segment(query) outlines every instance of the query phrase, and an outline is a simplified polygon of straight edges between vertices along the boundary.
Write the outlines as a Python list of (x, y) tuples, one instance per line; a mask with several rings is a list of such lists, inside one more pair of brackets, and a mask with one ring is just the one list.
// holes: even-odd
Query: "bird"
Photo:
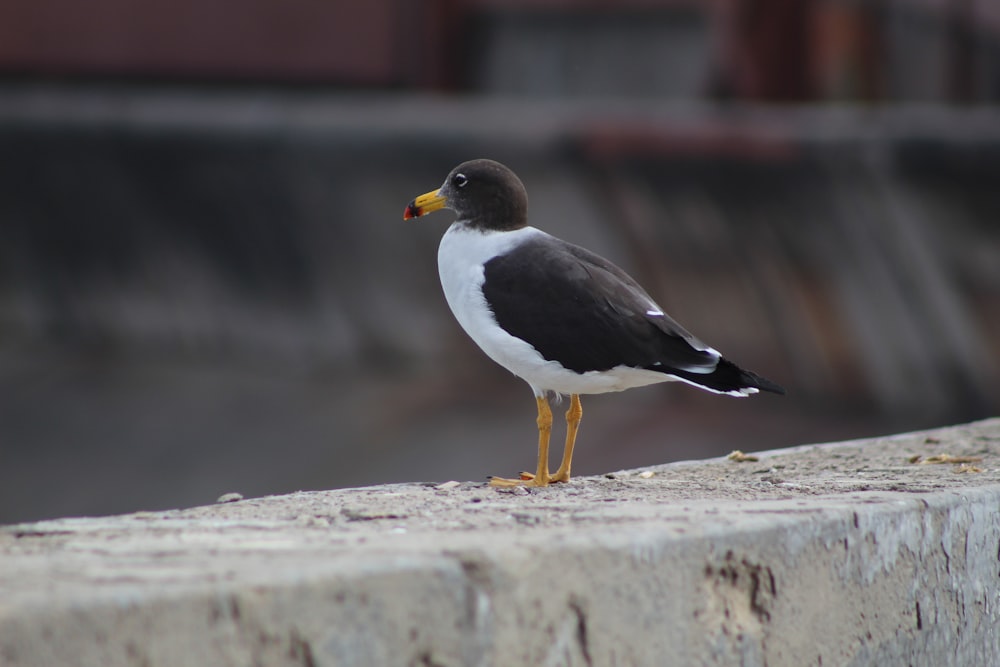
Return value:
[[(465, 161), (451, 170), (441, 187), (414, 198), (404, 209), (404, 221), (447, 208), (457, 215), (440, 240), (437, 259), (440, 279), (446, 301), (459, 324), (488, 357), (530, 385), (537, 406), (538, 454), (534, 473), (522, 472), (517, 478), (489, 477), (489, 484), (496, 487), (541, 486), (570, 481), (573, 453), (582, 416), (580, 395), (612, 392), (674, 380), (722, 395), (747, 396), (763, 391), (784, 394), (782, 386), (734, 364), (673, 320), (633, 278), (612, 262), (586, 249), (546, 233), (528, 223), (528, 197), (522, 181), (510, 168), (488, 158)], [(552, 474), (549, 470), (549, 444), (553, 421), (549, 397), (570, 396), (565, 443), (560, 467)]]

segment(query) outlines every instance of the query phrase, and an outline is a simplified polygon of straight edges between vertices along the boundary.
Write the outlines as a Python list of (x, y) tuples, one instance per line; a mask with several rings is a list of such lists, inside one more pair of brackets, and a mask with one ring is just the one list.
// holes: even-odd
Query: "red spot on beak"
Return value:
[(416, 205), (416, 201), (412, 200), (406, 207), (404, 211), (403, 219), (408, 220), (422, 215), (421, 209)]

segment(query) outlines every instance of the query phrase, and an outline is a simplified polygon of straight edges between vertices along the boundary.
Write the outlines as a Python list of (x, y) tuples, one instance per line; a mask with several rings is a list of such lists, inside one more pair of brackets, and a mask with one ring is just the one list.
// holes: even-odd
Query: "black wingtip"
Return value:
[(671, 370), (667, 372), (711, 391), (737, 395), (741, 394), (746, 395), (748, 389), (755, 389), (785, 396), (786, 391), (782, 386), (750, 371), (745, 370), (725, 358), (720, 358), (716, 368), (712, 373), (704, 374), (699, 374), (687, 371)]
[(782, 395), (786, 395), (786, 390), (780, 385), (754, 373), (747, 371), (741, 369), (741, 378), (745, 380), (747, 386), (756, 388), (760, 390)]
[(783, 396), (786, 394), (785, 388), (776, 382), (772, 382), (765, 377), (758, 375), (752, 371), (744, 370), (732, 362), (727, 359), (722, 359), (720, 366), (725, 365), (730, 367), (734, 370), (739, 371), (740, 377), (740, 381), (744, 388), (752, 388), (770, 392), (773, 394), (779, 394)]

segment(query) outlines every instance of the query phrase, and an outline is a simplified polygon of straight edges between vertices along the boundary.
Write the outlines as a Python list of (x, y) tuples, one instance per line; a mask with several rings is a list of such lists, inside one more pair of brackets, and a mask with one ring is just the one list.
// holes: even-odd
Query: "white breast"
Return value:
[(671, 380), (670, 376), (651, 371), (622, 367), (600, 372), (578, 373), (564, 369), (558, 363), (546, 360), (528, 343), (507, 333), (498, 324), (483, 295), (484, 264), (494, 257), (504, 254), (517, 245), (535, 236), (546, 236), (545, 232), (532, 227), (511, 231), (481, 231), (470, 227), (461, 221), (455, 221), (443, 236), (438, 251), (439, 274), (446, 299), (455, 317), (465, 331), (490, 358), (530, 384), (537, 396), (548, 390), (568, 394), (604, 393)]

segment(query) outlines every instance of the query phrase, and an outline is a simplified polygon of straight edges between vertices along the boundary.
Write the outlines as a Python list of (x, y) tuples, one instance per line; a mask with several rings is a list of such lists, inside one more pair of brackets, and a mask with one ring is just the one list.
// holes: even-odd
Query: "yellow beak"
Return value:
[(439, 194), (440, 190), (436, 190), (421, 195), (409, 203), (404, 211), (403, 219), (408, 220), (412, 218), (421, 216), (443, 208), (447, 202), (447, 198)]

